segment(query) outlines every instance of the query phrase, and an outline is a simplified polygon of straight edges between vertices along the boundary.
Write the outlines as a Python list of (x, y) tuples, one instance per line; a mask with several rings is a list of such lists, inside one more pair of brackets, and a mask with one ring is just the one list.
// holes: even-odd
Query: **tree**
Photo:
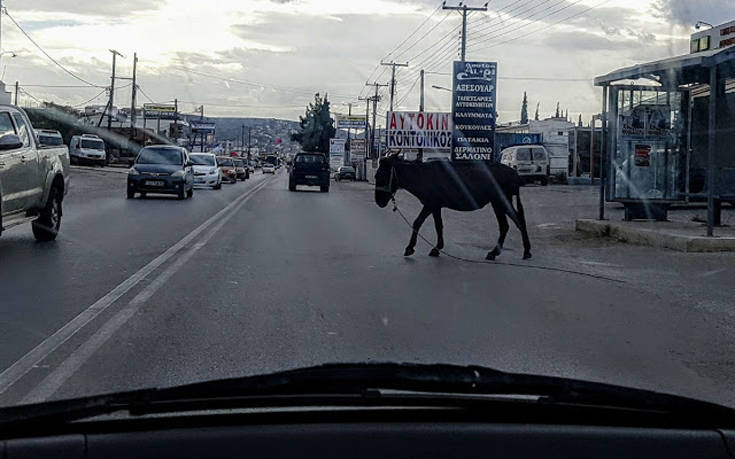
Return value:
[(330, 115), (330, 105), (327, 94), (322, 98), (318, 92), (314, 97), (314, 101), (306, 107), (305, 116), (300, 116), (300, 131), (291, 135), (291, 140), (298, 142), (304, 151), (328, 154), (330, 139), (334, 137), (336, 132), (334, 125), (334, 121)]
[(539, 119), (539, 114), (540, 102), (537, 102), (536, 109), (534, 117), (534, 120), (538, 121)]
[(578, 127), (583, 127), (582, 115), (580, 112), (578, 122)]
[(568, 115), (569, 117), (568, 113), (568, 109), (565, 110), (565, 114), (564, 116), (566, 121), (568, 121), (569, 120)]
[(521, 116), (520, 123), (523, 124), (527, 124), (528, 122), (528, 104), (527, 95), (525, 91), (524, 91), (522, 104), (521, 111)]
[(555, 118), (559, 118), (560, 116), (560, 104), (561, 103), (557, 102), (555, 116)]

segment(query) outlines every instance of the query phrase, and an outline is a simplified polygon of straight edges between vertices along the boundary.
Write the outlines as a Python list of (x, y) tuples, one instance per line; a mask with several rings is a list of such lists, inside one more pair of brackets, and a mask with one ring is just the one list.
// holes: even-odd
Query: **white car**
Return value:
[(210, 153), (191, 153), (189, 157), (191, 162), (193, 163), (194, 183), (195, 186), (208, 186), (214, 189), (221, 189), (222, 185), (222, 172), (219, 166), (218, 167), (216, 156)]
[(267, 173), (274, 174), (275, 174), (275, 169), (274, 165), (269, 163), (265, 163), (264, 165), (263, 163), (262, 171), (265, 175)]

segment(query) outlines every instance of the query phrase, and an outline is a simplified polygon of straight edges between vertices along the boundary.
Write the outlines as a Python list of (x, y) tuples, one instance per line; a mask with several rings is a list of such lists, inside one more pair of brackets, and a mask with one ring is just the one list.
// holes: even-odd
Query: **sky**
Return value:
[[(110, 82), (112, 48), (124, 55), (117, 60), (117, 76), (131, 77), (134, 51), (138, 56), (139, 103), (180, 101), (180, 110), (190, 113), (203, 104), (206, 115), (270, 117), (296, 120), (316, 92), (327, 93), (336, 112), (364, 113), (365, 102), (357, 99), (373, 93), (366, 81), (384, 84), (390, 81), (390, 68), (379, 64), (381, 59), (410, 64), (396, 70), (395, 109), (418, 110), (419, 100), (418, 70), (426, 69), (425, 91), (426, 111), (450, 111), (450, 92), (434, 88), (451, 86), (451, 62), (458, 58), (461, 17), (457, 12), (442, 10), (440, 0), (119, 0), (112, 2), (96, 0), (2, 0), (9, 14), (2, 17), (2, 79), (9, 87), (20, 82), (22, 103), (43, 100), (78, 106), (106, 103), (105, 88)], [(717, 25), (735, 18), (735, 2), (727, 0), (491, 0), (487, 12), (474, 12), (468, 16), (467, 60), (499, 62), (498, 102), (499, 122), (518, 121), (524, 90), (528, 96), (530, 117), (539, 104), (541, 117), (552, 116), (558, 103), (575, 121), (581, 113), (585, 121), (601, 109), (601, 90), (592, 85), (592, 78), (625, 66), (688, 52), (688, 38), (697, 19)], [(117, 80), (116, 105), (130, 106), (130, 80)], [(387, 110), (389, 98), (387, 88), (381, 88), (380, 115)], [(51, 61), (12, 23), (13, 19), (60, 67)], [(468, 5), (481, 7), (485, 0), (466, 0)]]

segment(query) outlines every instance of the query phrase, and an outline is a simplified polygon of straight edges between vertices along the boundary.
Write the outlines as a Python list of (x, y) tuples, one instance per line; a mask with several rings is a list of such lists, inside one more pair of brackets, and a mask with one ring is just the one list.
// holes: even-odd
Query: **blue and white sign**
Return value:
[(454, 61), (453, 86), (452, 119), (453, 128), (451, 156), (454, 161), (492, 161), (494, 154), (495, 131), (496, 125), (496, 98), (497, 62), (468, 62)]

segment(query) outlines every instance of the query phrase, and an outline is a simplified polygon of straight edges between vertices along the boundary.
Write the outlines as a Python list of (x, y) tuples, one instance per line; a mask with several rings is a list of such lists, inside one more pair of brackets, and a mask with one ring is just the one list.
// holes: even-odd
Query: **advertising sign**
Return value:
[(193, 121), (189, 123), (193, 133), (215, 133), (215, 123), (207, 122), (197, 122)]
[(330, 139), (330, 148), (329, 150), (330, 154), (344, 154), (345, 152), (345, 146), (346, 140), (344, 139), (340, 139), (332, 138), (334, 139)]
[(452, 144), (451, 114), (447, 113), (421, 112), (388, 112), (387, 123), (387, 149), (415, 149), (419, 148), (438, 149), (450, 149)]
[(452, 120), (453, 127), (451, 155), (453, 160), (459, 161), (466, 160), (478, 160), (489, 161), (493, 160), (496, 123), (496, 96), (497, 62), (465, 62), (455, 61), (453, 75)]
[(621, 115), (621, 133), (624, 139), (665, 139), (669, 132), (670, 124), (669, 119), (671, 108), (667, 105), (637, 105), (629, 113)]
[(651, 145), (636, 144), (635, 146), (634, 163), (636, 166), (643, 167), (650, 167), (650, 159)]
[(175, 105), (163, 104), (144, 104), (144, 114), (145, 118), (152, 119), (168, 119), (172, 120), (176, 118), (176, 109)]
[(350, 151), (353, 156), (359, 154), (365, 155), (366, 151), (367, 143), (365, 139), (355, 138), (350, 139)]
[(337, 115), (337, 129), (366, 129), (366, 120), (364, 115)]

